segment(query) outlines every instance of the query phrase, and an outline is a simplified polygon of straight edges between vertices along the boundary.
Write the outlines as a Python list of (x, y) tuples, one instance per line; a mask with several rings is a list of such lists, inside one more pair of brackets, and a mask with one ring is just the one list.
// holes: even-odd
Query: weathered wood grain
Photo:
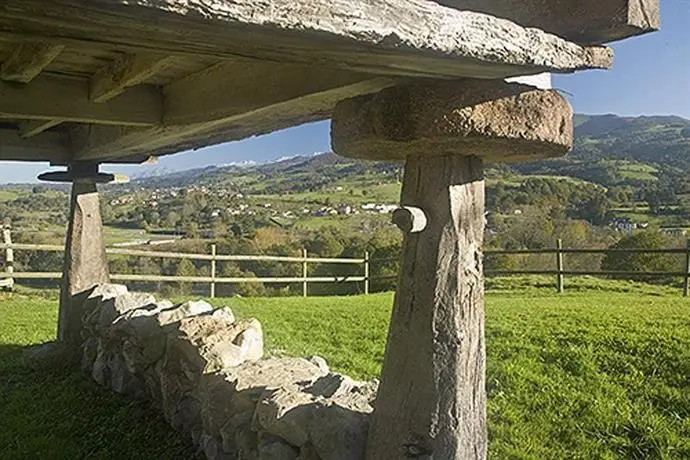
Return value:
[(121, 94), (128, 88), (142, 83), (158, 73), (177, 59), (173, 56), (148, 53), (140, 53), (138, 54), (125, 54), (118, 59), (104, 67), (91, 78), (90, 85), (90, 99), (95, 102), (105, 102)]
[(28, 121), (22, 122), (19, 126), (19, 133), (22, 138), (29, 138), (37, 135), (45, 131), (62, 123), (64, 120), (57, 119), (59, 120), (38, 120)]
[(0, 65), (0, 80), (19, 82), (22, 83), (29, 83), (43, 71), (64, 49), (64, 45), (45, 42), (28, 42), (18, 44), (11, 56)]
[(484, 224), (484, 185), (482, 161), (475, 157), (412, 157), (407, 160), (400, 204), (421, 208), (428, 218), (427, 227), (421, 232), (404, 235), (401, 265), (379, 389), (367, 444), (367, 460), (396, 460), (408, 458), (420, 458), (444, 460), (476, 460), (486, 458), (487, 437), (486, 428), (485, 362), (482, 251)]
[(503, 77), (548, 71), (567, 72), (588, 68), (605, 68), (611, 65), (611, 50), (598, 47), (586, 48), (534, 29), (526, 29), (511, 22), (478, 13), (455, 10), (424, 0), (276, 0), (269, 2), (257, 0), (215, 1), (203, 0), (93, 0), (88, 2), (76, 0), (5, 0), (0, 6), (0, 29), (27, 36), (49, 36), (53, 40), (86, 40), (107, 46), (126, 45), (163, 53), (191, 53), (221, 57), (245, 56), (263, 59), (312, 63), (371, 73), (441, 77)]
[(159, 88), (143, 85), (133, 88), (124, 95), (105, 104), (96, 103), (89, 100), (89, 80), (70, 78), (45, 74), (39, 76), (26, 86), (0, 81), (0, 118), (7, 118), (25, 120), (60, 120), (86, 123), (111, 124), (130, 126), (151, 126), (160, 124), (162, 117), (162, 96)]
[(13, 160), (32, 161), (42, 161), (53, 160), (57, 162), (64, 162), (70, 157), (69, 138), (65, 134), (50, 132), (37, 135), (28, 139), (22, 138), (17, 129), (4, 129), (0, 128), (0, 160), (5, 161)]
[(519, 2), (512, 0), (434, 0), (440, 4), (461, 10), (476, 11), (511, 20), (526, 27), (535, 27), (578, 43), (591, 44), (600, 44), (618, 40), (658, 30), (660, 26), (660, 9), (659, 0), (523, 0)]
[(73, 133), (76, 159), (111, 159), (149, 156), (153, 154), (163, 154), (243, 138), (329, 117), (334, 106), (342, 99), (378, 91), (394, 83), (392, 79), (297, 64), (281, 64), (268, 62), (244, 60), (240, 62), (225, 62), (164, 87), (164, 125), (147, 129), (130, 129), (119, 127), (81, 127)]

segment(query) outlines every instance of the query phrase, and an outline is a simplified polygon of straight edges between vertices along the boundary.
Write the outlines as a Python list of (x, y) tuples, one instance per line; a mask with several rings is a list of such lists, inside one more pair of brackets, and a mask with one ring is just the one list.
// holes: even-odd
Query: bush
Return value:
[[(678, 259), (672, 254), (644, 253), (617, 253), (616, 252), (606, 254), (602, 261), (601, 270), (612, 271), (655, 272), (678, 271)], [(670, 241), (666, 236), (661, 233), (653, 231), (645, 231), (621, 238), (611, 249), (660, 249), (669, 247)], [(642, 275), (629, 277), (630, 279), (639, 280), (650, 280), (649, 276)]]

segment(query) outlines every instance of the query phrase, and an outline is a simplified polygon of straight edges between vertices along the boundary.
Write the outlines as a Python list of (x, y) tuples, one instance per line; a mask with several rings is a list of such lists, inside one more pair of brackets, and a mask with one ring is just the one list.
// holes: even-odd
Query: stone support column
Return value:
[(336, 107), (332, 125), (332, 143), (335, 151), (346, 156), (379, 160), (405, 160), (405, 172), (401, 200), (402, 210), (394, 215), (394, 221), (405, 233), (400, 272), (379, 389), (367, 443), (367, 460), (391, 460), (415, 458), (441, 460), (484, 460), (487, 454), (483, 278), (482, 251), (484, 224), (484, 190), (483, 165), (485, 161), (518, 161), (564, 155), (572, 145), (572, 112), (567, 102), (557, 93), (499, 81), (466, 81), (420, 84), (390, 88), (372, 96), (365, 96), (342, 102)]
[(90, 162), (71, 163), (66, 172), (51, 172), (38, 175), (40, 180), (52, 182), (72, 183), (69, 221), (66, 238), (58, 320), (58, 341), (67, 345), (77, 345), (81, 343), (82, 305), (85, 298), (95, 286), (109, 282), (109, 276), (103, 236), (99, 196), (96, 184), (116, 181), (116, 176), (112, 174), (99, 173), (99, 164)]
[(58, 341), (76, 345), (81, 342), (82, 305), (81, 296), (97, 285), (110, 282), (104, 244), (98, 191), (96, 183), (77, 181), (72, 184), (69, 224), (66, 241), (58, 323)]

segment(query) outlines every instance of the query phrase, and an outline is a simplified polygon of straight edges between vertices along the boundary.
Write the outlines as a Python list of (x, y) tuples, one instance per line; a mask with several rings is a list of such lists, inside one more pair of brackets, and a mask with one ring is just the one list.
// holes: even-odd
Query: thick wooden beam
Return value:
[(591, 44), (598, 44), (610, 42), (658, 30), (660, 26), (660, 13), (659, 0), (525, 0), (518, 2), (511, 0), (435, 0), (437, 3), (460, 10), (467, 10), (490, 14), (499, 17), (508, 19), (526, 27), (535, 27), (578, 43)]
[(157, 0), (94, 0), (87, 2), (71, 0), (4, 0), (0, 5), (0, 29), (25, 36), (49, 36), (54, 40), (88, 40), (109, 46), (126, 45), (163, 53), (191, 53), (227, 58), (242, 56), (271, 60), (300, 62), (370, 73), (431, 77), (467, 77), (498, 78), (544, 72), (568, 72), (588, 68), (605, 68), (611, 65), (611, 50), (598, 47), (586, 48), (534, 29), (526, 29), (511, 22), (479, 13), (455, 11), (429, 1), (411, 0), (276, 0), (269, 2), (254, 0), (238, 0), (230, 2), (199, 0)]
[(90, 99), (95, 102), (105, 102), (121, 94), (128, 88), (142, 83), (158, 73), (173, 62), (174, 57), (167, 55), (163, 55), (148, 53), (139, 53), (137, 54), (126, 54), (102, 69), (91, 78), (90, 87)]
[(38, 76), (64, 49), (64, 45), (42, 42), (26, 42), (18, 45), (8, 59), (1, 64), (0, 69), (0, 80), (28, 83)]
[(243, 138), (329, 117), (336, 103), (345, 98), (379, 91), (395, 82), (391, 79), (296, 64), (282, 64), (258, 61), (224, 62), (169, 85), (164, 90), (164, 126), (147, 129), (130, 129), (118, 127), (82, 127), (74, 133), (75, 145), (75, 158), (93, 160), (113, 159), (132, 156), (146, 157)]
[(28, 85), (18, 85), (0, 81), (0, 118), (28, 120), (59, 120), (86, 123), (123, 125), (128, 126), (150, 126), (159, 124), (162, 118), (162, 96), (159, 88), (141, 85), (132, 89), (118, 98), (104, 104), (96, 103), (89, 100), (89, 80), (48, 75), (41, 75)]
[(27, 139), (21, 137), (19, 131), (15, 129), (0, 129), (0, 160), (5, 161), (54, 161), (58, 163), (62, 163), (68, 159), (70, 154), (69, 143), (68, 137), (64, 134), (51, 132), (43, 133)]
[(405, 234), (401, 265), (380, 383), (367, 444), (366, 460), (394, 460), (414, 458), (453, 460), (484, 460), (487, 448), (484, 323), (484, 285), (482, 259), (484, 223), (484, 185), (482, 161), (475, 157), (436, 156), (407, 158), (401, 200), (402, 206), (421, 208), (427, 218), (427, 225), (421, 232)]
[(27, 121), (20, 124), (19, 129), (19, 133), (22, 138), (29, 138), (37, 135), (45, 131), (62, 123), (65, 120), (34, 120), (32, 121)]

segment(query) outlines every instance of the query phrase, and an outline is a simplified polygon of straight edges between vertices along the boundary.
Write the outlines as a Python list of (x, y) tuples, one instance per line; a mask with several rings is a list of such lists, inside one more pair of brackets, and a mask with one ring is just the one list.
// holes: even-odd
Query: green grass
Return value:
[[(487, 381), (489, 400), (490, 458), (501, 459), (690, 459), (690, 300), (680, 298), (680, 290), (641, 284), (582, 279), (568, 281), (566, 295), (552, 294), (552, 280), (542, 280), (549, 289), (535, 287), (536, 278), (490, 279), (493, 290), (487, 293), (486, 329), (488, 358)], [(56, 445), (76, 458), (95, 451), (94, 459), (112, 449), (128, 458), (184, 458), (185, 446), (142, 406), (108, 394), (80, 376), (45, 376), (29, 373), (16, 360), (21, 346), (52, 339), (56, 309), (54, 300), (17, 295), (0, 303), (0, 342), (5, 350), (0, 354), (1, 394), (11, 403), (0, 405), (0, 447), (12, 442), (47, 459)], [(362, 379), (379, 375), (393, 295), (378, 294), (365, 297), (215, 299), (215, 305), (229, 304), (240, 317), (255, 316), (264, 324), (267, 353), (308, 356), (316, 353), (326, 358), (332, 368)], [(127, 447), (113, 438), (127, 438), (132, 452), (144, 452), (138, 457), (123, 453)], [(3, 453), (0, 448), (0, 458), (26, 458)]]
[(3, 297), (0, 293), (0, 458), (4, 460), (20, 460), (38, 458), (46, 460), (79, 459), (177, 459), (202, 458), (186, 440), (170, 429), (162, 418), (154, 415), (155, 411), (144, 403), (131, 401), (96, 385), (86, 375), (70, 373), (56, 369), (49, 371), (32, 371), (22, 364), (22, 351), (26, 346), (54, 339), (57, 301), (53, 298), (18, 296)]
[(4, 202), (11, 201), (15, 200), (19, 195), (19, 192), (12, 190), (0, 190), (0, 202)]

